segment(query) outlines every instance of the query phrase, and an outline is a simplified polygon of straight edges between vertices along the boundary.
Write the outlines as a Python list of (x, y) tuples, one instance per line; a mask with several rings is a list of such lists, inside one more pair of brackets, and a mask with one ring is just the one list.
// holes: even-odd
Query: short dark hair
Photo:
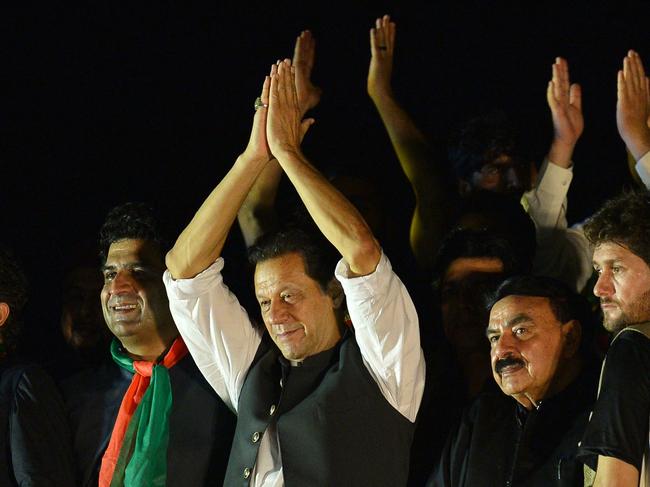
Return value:
[(583, 296), (577, 293), (565, 283), (554, 278), (543, 276), (531, 276), (524, 275), (511, 277), (502, 282), (488, 302), (489, 311), (497, 302), (509, 296), (543, 297), (549, 300), (550, 307), (556, 319), (562, 324), (572, 320), (577, 320), (581, 323), (582, 335), (580, 349), (584, 356), (591, 353), (592, 342), (596, 324), (595, 316), (587, 299)]
[(434, 267), (434, 275), (439, 279), (443, 277), (446, 271), (453, 261), (460, 258), (497, 258), (503, 263), (503, 276), (509, 276), (529, 272), (532, 265), (532, 259), (516, 250), (512, 241), (500, 234), (487, 230), (477, 230), (461, 228), (454, 228), (443, 240), (437, 255)]
[(530, 272), (537, 247), (535, 225), (518, 200), (511, 195), (504, 194), (483, 190), (477, 190), (467, 197), (463, 199), (460, 205), (457, 227), (478, 231), (485, 231), (499, 236), (507, 240), (516, 256), (520, 266), (522, 274)]
[(460, 179), (469, 181), (474, 172), (480, 172), (482, 166), (504, 154), (512, 156), (515, 150), (515, 133), (505, 114), (497, 111), (470, 119), (460, 130), (449, 150), (449, 159), (456, 175)]
[(650, 191), (637, 189), (625, 191), (617, 196), (607, 201), (588, 221), (583, 228), (587, 239), (595, 246), (609, 242), (622, 245), (641, 258), (650, 266)]
[(289, 229), (270, 233), (262, 236), (248, 249), (248, 258), (250, 263), (254, 265), (267, 260), (293, 253), (299, 253), (303, 259), (306, 275), (317, 281), (323, 292), (327, 292), (328, 286), (334, 275), (334, 267), (339, 257), (332, 246), (322, 237), (301, 229)]
[(100, 260), (105, 263), (110, 245), (117, 241), (127, 239), (137, 239), (146, 241), (154, 244), (163, 252), (167, 249), (168, 241), (162, 232), (160, 222), (151, 206), (138, 202), (128, 202), (115, 207), (109, 211), (105, 221), (100, 230), (99, 241)]
[(12, 251), (7, 248), (0, 246), (0, 302), (6, 303), (10, 309), (10, 313), (8, 319), (0, 329), (0, 336), (6, 348), (10, 352), (15, 350), (23, 323), (22, 312), (27, 301), (28, 287), (28, 282), (22, 267), (19, 261)]

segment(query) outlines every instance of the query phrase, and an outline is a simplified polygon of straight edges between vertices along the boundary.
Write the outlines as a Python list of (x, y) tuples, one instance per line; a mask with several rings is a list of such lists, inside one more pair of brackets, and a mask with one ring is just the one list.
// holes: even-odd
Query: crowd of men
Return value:
[[(81, 257), (66, 279), (70, 292), (61, 317), (63, 335), (75, 351), (75, 373), (53, 380), (40, 367), (22, 362), (15, 346), (27, 297), (27, 279), (10, 250), (0, 253), (0, 485), (59, 486), (369, 486), (650, 486), (650, 376), (650, 296), (650, 87), (639, 54), (629, 51), (618, 74), (617, 128), (645, 188), (624, 192), (603, 204), (583, 225), (567, 226), (566, 197), (572, 177), (572, 155), (583, 129), (581, 87), (570, 82), (567, 60), (556, 58), (546, 94), (555, 133), (538, 173), (517, 160), (504, 124), (489, 117), (472, 120), (449, 156), (451, 164), (431, 160), (430, 144), (392, 94), (391, 76), (397, 26), (385, 15), (370, 30), (371, 60), (367, 87), (417, 199), (410, 235), (414, 270), (396, 269), (374, 231), (382, 216), (352, 203), (346, 185), (328, 180), (306, 157), (300, 146), (313, 121), (305, 115), (320, 102), (320, 90), (310, 82), (315, 43), (308, 30), (297, 38), (294, 57), (273, 63), (256, 100), (249, 143), (172, 244), (148, 205), (129, 202), (110, 210), (99, 234), (101, 284), (87, 259)], [(224, 276), (223, 246), (236, 221), (245, 239), (258, 311), (229, 288)], [(274, 217), (277, 189), (283, 176), (295, 190), (305, 210), (289, 222)], [(612, 339), (606, 354), (599, 343), (600, 320)], [(593, 290), (601, 315), (586, 296)], [(434, 288), (420, 289), (422, 275)], [(103, 316), (91, 312), (100, 301)]]

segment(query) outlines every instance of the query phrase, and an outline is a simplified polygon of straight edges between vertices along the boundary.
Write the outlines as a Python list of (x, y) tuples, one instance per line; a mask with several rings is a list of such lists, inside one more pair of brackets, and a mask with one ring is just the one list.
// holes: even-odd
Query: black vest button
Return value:
[(260, 434), (259, 432), (255, 432), (252, 436), (252, 442), (254, 443), (258, 442), (260, 438)]
[(271, 405), (269, 412), (269, 415), (273, 415), (276, 409), (276, 406), (275, 405)]
[(250, 477), (251, 472), (250, 468), (246, 467), (243, 472), (243, 476), (246, 480), (247, 479)]

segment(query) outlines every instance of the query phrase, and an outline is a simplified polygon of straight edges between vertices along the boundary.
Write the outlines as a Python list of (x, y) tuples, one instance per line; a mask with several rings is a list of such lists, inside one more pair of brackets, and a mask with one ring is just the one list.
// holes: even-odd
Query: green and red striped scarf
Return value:
[(114, 361), (121, 367), (134, 373), (132, 381), (123, 398), (107, 449), (102, 459), (99, 478), (99, 487), (162, 487), (166, 486), (167, 464), (167, 451), (169, 436), (169, 419), (172, 403), (172, 393), (168, 369), (175, 365), (189, 352), (182, 339), (178, 336), (163, 359), (156, 362), (135, 361), (122, 351), (119, 341), (114, 338), (111, 347), (111, 353)]

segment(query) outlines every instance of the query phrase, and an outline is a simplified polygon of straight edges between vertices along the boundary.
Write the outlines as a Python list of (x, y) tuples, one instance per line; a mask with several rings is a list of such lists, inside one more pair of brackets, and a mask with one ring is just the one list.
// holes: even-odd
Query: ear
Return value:
[(565, 358), (571, 358), (576, 354), (580, 346), (582, 336), (581, 325), (578, 320), (572, 320), (562, 325), (562, 331), (565, 343), (564, 348), (562, 353)]
[(9, 316), (10, 312), (10, 308), (8, 304), (3, 302), (0, 302), (0, 326), (3, 326), (6, 322)]
[(335, 309), (339, 309), (343, 302), (345, 296), (342, 287), (340, 283), (336, 278), (332, 278), (329, 282), (327, 288), (327, 295), (332, 299), (333, 303)]

